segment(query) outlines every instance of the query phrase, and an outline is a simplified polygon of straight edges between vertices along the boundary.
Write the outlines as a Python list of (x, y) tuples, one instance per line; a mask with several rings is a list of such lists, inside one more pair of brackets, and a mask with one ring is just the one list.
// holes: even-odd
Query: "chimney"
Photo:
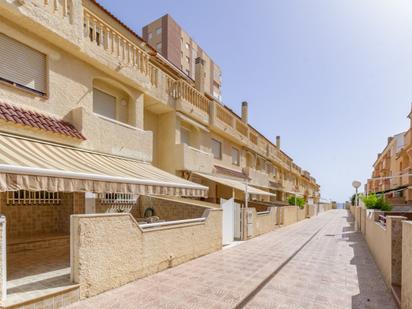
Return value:
[(204, 61), (201, 57), (197, 57), (195, 61), (195, 85), (196, 89), (202, 93), (202, 94), (205, 93), (205, 76)]
[(248, 122), (248, 103), (247, 101), (243, 101), (242, 103), (241, 118), (243, 122), (247, 124)]
[(280, 150), (281, 142), (281, 137), (280, 136), (276, 136), (276, 145)]
[(388, 137), (388, 144), (390, 144), (393, 139), (393, 137)]

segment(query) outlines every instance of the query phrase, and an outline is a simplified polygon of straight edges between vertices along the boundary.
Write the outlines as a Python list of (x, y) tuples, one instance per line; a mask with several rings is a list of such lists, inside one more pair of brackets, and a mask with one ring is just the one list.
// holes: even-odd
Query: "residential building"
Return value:
[(411, 138), (412, 134), (412, 111), (408, 117), (410, 120), (410, 128), (406, 131), (395, 135), (388, 138), (387, 144), (383, 151), (379, 153), (373, 167), (372, 177), (367, 181), (367, 192), (372, 193), (383, 194), (390, 203), (396, 206), (408, 204), (412, 205), (412, 178), (411, 174), (412, 170), (411, 162), (412, 148), (412, 142)]
[(167, 14), (142, 28), (143, 38), (163, 56), (175, 66), (182, 71), (194, 81), (197, 89), (202, 93), (204, 93), (218, 101), (221, 101), (221, 69), (197, 42), (168, 14)]
[[(273, 144), (248, 123), (248, 104), (242, 103), (242, 116), (238, 115), (212, 97), (198, 85), (118, 19), (94, 0), (52, 1), (37, 0), (12, 2), (0, 0), (0, 198), (0, 238), (1, 259), (0, 268), (0, 301), (9, 306), (60, 293), (88, 297), (138, 278), (221, 248), (222, 220), (221, 201), (233, 198), (242, 209), (262, 209), (285, 202), (289, 195), (302, 195), (316, 203), (319, 198), (319, 187), (309, 173), (301, 169), (280, 149), (280, 137)], [(47, 272), (57, 265), (62, 266), (58, 273), (59, 278), (41, 276), (41, 284), (32, 283), (37, 270), (56, 275), (54, 271)], [(241, 238), (253, 237), (243, 210)], [(88, 263), (81, 263), (83, 254), (89, 254), (86, 258), (103, 266), (95, 269)], [(116, 275), (114, 279), (101, 271), (110, 268)], [(126, 240), (134, 248), (116, 247)], [(181, 245), (172, 248), (177, 234)], [(162, 226), (172, 224), (169, 235)], [(199, 245), (194, 240), (200, 234), (202, 241)], [(111, 253), (112, 259), (106, 259), (105, 253)], [(131, 258), (122, 261), (122, 254)], [(163, 240), (167, 244), (158, 249)], [(97, 247), (87, 248), (93, 242)]]

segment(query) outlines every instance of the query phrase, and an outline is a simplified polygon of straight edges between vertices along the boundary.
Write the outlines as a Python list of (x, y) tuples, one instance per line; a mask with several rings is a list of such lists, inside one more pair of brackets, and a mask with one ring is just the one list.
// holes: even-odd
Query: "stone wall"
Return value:
[(253, 214), (253, 226), (254, 232), (253, 230), (254, 237), (267, 233), (271, 231), (276, 227), (277, 221), (277, 213), (278, 207), (269, 207), (269, 210), (264, 212), (258, 212), (257, 213), (256, 208), (249, 208), (252, 210)]
[(403, 237), (402, 246), (402, 277), (401, 300), (401, 308), (403, 309), (412, 308), (412, 221), (403, 221), (402, 232), (402, 239)]
[(148, 196), (140, 196), (139, 199), (140, 214), (143, 218), (144, 213), (147, 208), (152, 208), (154, 211), (154, 215), (159, 217), (162, 220), (171, 221), (188, 219), (201, 218), (206, 208), (198, 205), (191, 204), (182, 200), (170, 199), (158, 197)]
[(0, 211), (7, 219), (7, 234), (9, 239), (39, 235), (50, 234), (69, 234), (70, 224), (70, 216), (73, 212), (73, 193), (61, 193), (61, 203), (54, 205), (44, 204), (46, 205), (6, 205), (6, 193), (0, 193)]
[(206, 221), (197, 223), (175, 225), (142, 230), (130, 214), (107, 214), (85, 215), (73, 215), (71, 221), (71, 250), (72, 278), (75, 282), (80, 284), (80, 298), (90, 297), (167, 268), (172, 267), (192, 259), (222, 249), (222, 209), (207, 209), (204, 214)]
[[(406, 219), (405, 217), (395, 216), (387, 216), (386, 226), (384, 226), (377, 221), (379, 216), (382, 212), (370, 210), (366, 211), (359, 206), (360, 213), (365, 212), (365, 227), (363, 233), (371, 253), (378, 267), (381, 272), (388, 287), (391, 288), (392, 284), (400, 286), (401, 282), (401, 270), (400, 266), (402, 263), (402, 221)], [(362, 215), (358, 217), (362, 220)]]

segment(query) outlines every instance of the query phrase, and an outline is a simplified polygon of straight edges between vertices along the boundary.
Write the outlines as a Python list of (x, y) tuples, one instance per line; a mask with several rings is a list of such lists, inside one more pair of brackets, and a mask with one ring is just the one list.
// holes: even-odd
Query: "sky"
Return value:
[(311, 172), (321, 186), (321, 197), (343, 202), (353, 193), (352, 181), (356, 179), (364, 183), (371, 174), (377, 155), (386, 145), (388, 137), (408, 129), (412, 98), (412, 1), (402, 0), (210, 0), (203, 1), (187, 0), (154, 0), (146, 1), (126, 0), (120, 1), (100, 0), (98, 1), (139, 34), (144, 25), (168, 13), (179, 23), (222, 69), (222, 94), (224, 104), (240, 114), (242, 100), (249, 101), (249, 123), (274, 142), (276, 134), (281, 136), (281, 147), (301, 167)]

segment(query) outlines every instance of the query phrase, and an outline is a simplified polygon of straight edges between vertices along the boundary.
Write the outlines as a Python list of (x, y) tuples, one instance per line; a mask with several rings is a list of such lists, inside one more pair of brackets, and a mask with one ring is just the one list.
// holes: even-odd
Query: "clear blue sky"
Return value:
[(355, 178), (364, 182), (370, 175), (373, 163), (378, 152), (386, 145), (387, 137), (407, 129), (410, 123), (407, 118), (412, 100), (412, 2), (399, 0), (283, 0), (215, 0), (199, 1), (179, 0), (121, 1), (99, 0), (102, 4), (128, 25), (139, 33), (144, 25), (166, 13), (170, 14), (202, 47), (221, 66), (223, 73), (223, 102), (239, 113), (241, 101), (245, 100), (249, 102), (250, 123), (273, 141), (276, 135), (282, 135), (282, 149), (292, 156), (297, 164), (310, 171), (320, 184), (323, 197), (343, 201), (352, 193), (351, 183)]

